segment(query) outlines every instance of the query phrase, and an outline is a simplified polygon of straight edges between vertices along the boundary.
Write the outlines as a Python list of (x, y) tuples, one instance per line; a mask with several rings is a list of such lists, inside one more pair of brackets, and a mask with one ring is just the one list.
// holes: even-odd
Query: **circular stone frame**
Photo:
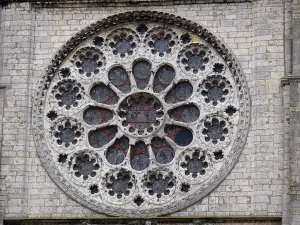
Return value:
[[(230, 172), (236, 163), (241, 152), (246, 142), (247, 137), (250, 125), (250, 97), (245, 77), (239, 64), (234, 56), (226, 45), (222, 42), (210, 31), (202, 26), (184, 18), (166, 13), (153, 11), (135, 11), (118, 14), (108, 17), (89, 26), (79, 32), (73, 37), (56, 53), (42, 78), (33, 106), (34, 110), (32, 116), (34, 138), (39, 156), (44, 167), (54, 182), (68, 195), (77, 201), (93, 210), (103, 213), (111, 215), (133, 217), (146, 217), (172, 213), (189, 206), (195, 203), (204, 197), (213, 190), (223, 181)], [(156, 204), (155, 208), (138, 209), (128, 209), (117, 206), (105, 205), (101, 204), (93, 199), (91, 196), (77, 190), (65, 176), (58, 170), (48, 147), (46, 140), (47, 136), (44, 130), (44, 109), (47, 93), (53, 76), (57, 74), (65, 58), (69, 56), (80, 44), (96, 34), (105, 30), (127, 24), (132, 22), (139, 23), (158, 23), (183, 29), (198, 36), (209, 44), (222, 58), (230, 70), (235, 81), (236, 89), (240, 91), (238, 96), (240, 103), (239, 113), (240, 117), (238, 122), (236, 135), (232, 141), (232, 145), (231, 150), (224, 162), (218, 176), (215, 176), (208, 182), (192, 193), (194, 194), (185, 196), (178, 202), (174, 201), (166, 206), (166, 204)], [(140, 200), (138, 195), (135, 200)]]

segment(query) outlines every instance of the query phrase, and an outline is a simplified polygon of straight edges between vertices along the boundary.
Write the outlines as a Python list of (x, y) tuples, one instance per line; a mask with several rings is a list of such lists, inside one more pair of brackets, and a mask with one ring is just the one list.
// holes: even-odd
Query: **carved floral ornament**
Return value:
[(210, 31), (188, 20), (165, 13), (144, 11), (118, 14), (91, 25), (69, 40), (57, 53), (43, 78), (35, 105), (35, 111), (33, 115), (34, 134), (38, 151), (44, 166), (53, 180), (71, 197), (90, 208), (106, 214), (139, 217), (165, 214), (177, 211), (194, 203), (209, 193), (223, 180), (233, 167), (245, 143), (249, 125), (249, 94), (244, 76), (237, 62), (226, 46), (215, 37)]

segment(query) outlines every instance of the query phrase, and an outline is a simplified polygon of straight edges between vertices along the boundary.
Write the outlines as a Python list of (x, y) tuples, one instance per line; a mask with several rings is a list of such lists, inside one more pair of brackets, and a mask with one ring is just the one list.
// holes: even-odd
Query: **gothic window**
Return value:
[(230, 171), (236, 162), (247, 137), (249, 118), (249, 100), (246, 82), (237, 62), (230, 51), (209, 31), (199, 25), (172, 15), (153, 12), (132, 12), (114, 16), (92, 25), (71, 39), (54, 58), (41, 83), (39, 94), (35, 102), (34, 123), (34, 133), (40, 158), (53, 180), (70, 196), (85, 205), (100, 212), (113, 215), (134, 216), (147, 216), (171, 213), (196, 202), (216, 187)]

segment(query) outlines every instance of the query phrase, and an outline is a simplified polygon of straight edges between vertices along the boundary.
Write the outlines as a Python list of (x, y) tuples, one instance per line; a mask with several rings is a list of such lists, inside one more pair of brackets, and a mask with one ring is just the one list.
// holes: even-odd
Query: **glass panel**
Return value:
[(133, 132), (138, 129), (139, 134), (143, 134), (145, 128), (149, 132), (153, 131), (153, 126), (159, 126), (162, 115), (163, 115), (162, 106), (158, 99), (151, 95), (147, 93), (141, 93), (134, 95), (130, 96), (124, 100), (120, 106), (120, 110), (119, 115), (121, 118), (125, 118), (123, 126), (129, 126), (129, 132)]
[(101, 83), (93, 86), (90, 91), (90, 95), (92, 99), (100, 103), (103, 103), (111, 105), (115, 104), (118, 102), (119, 98), (116, 94), (111, 88), (107, 86), (102, 83)]
[(192, 85), (188, 82), (187, 81), (183, 81), (176, 84), (168, 93), (165, 98), (165, 101), (169, 104), (175, 103), (179, 102), (184, 101), (189, 98), (192, 94), (193, 93), (193, 89)]
[(98, 170), (100, 166), (99, 165), (94, 158), (92, 158), (87, 154), (81, 154), (76, 156), (75, 162), (73, 165), (73, 170), (76, 171), (75, 174), (76, 177), (80, 177), (82, 176), (84, 180), (87, 180), (89, 176), (94, 177), (96, 176), (96, 170)]
[(175, 152), (165, 139), (162, 139), (158, 137), (154, 137), (151, 142), (151, 146), (156, 158), (157, 162), (161, 164), (165, 164), (170, 163), (173, 159), (175, 155)]
[(102, 108), (98, 107), (90, 106), (84, 111), (83, 115), (83, 119), (87, 124), (91, 125), (95, 125), (107, 122), (113, 118), (113, 112), (107, 109)]
[(200, 110), (194, 105), (185, 105), (178, 107), (169, 111), (168, 113), (171, 118), (177, 121), (188, 123), (188, 122), (192, 122), (196, 121), (199, 117), (200, 113)]
[(144, 142), (140, 141), (136, 143), (136, 145), (131, 147), (131, 154), (130, 152), (131, 164), (132, 168), (139, 171), (146, 169), (149, 166), (150, 162), (149, 158), (148, 149)]
[(228, 134), (228, 129), (224, 120), (219, 120), (218, 118), (214, 118), (210, 121), (212, 122), (206, 121), (204, 124), (205, 128), (202, 131), (202, 133), (205, 137), (205, 141), (210, 142), (208, 141), (212, 141), (213, 144), (217, 144), (219, 140), (220, 142), (224, 141), (225, 139), (226, 134)]
[(151, 75), (151, 64), (148, 62), (144, 60), (139, 60), (141, 61), (136, 62), (133, 67), (133, 74), (135, 78), (137, 86), (140, 89), (144, 89), (147, 85), (149, 81), (149, 79)]
[(112, 84), (115, 86), (120, 90), (125, 93), (126, 93), (130, 92), (131, 88), (131, 86), (130, 82), (129, 77), (126, 70), (122, 67), (120, 66), (112, 68), (109, 72), (108, 75), (109, 80), (113, 83)]
[(206, 157), (204, 153), (201, 157), (200, 155), (200, 151), (198, 150), (197, 150), (193, 153), (192, 157), (188, 156), (185, 157), (185, 163), (184, 161), (181, 165), (181, 167), (185, 169), (185, 175), (187, 175), (187, 176), (191, 174), (193, 178), (197, 178), (200, 175), (204, 175), (206, 172), (207, 167), (208, 169), (208, 163)]
[(154, 92), (158, 93), (162, 91), (168, 87), (171, 83), (175, 77), (175, 71), (172, 67), (168, 65), (163, 65), (165, 66), (160, 67), (157, 72), (155, 76), (154, 81), (153, 88)]
[(117, 132), (118, 131), (117, 126), (108, 126), (110, 127), (100, 128), (90, 132), (88, 137), (90, 145), (95, 148), (99, 148), (105, 145), (111, 141), (115, 136)]
[(184, 127), (173, 125), (167, 125), (164, 130), (167, 136), (177, 144), (177, 145), (182, 146), (187, 146), (192, 142), (193, 138), (193, 133), (188, 129)]
[(125, 137), (121, 137), (123, 138), (116, 140), (116, 141), (111, 147), (110, 146), (106, 152), (106, 155), (107, 161), (113, 165), (117, 165), (123, 162), (127, 154), (129, 146), (129, 139)]

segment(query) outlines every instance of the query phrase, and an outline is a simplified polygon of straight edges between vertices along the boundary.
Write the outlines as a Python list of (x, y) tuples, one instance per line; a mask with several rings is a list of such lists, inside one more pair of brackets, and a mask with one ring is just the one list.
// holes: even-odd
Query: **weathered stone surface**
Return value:
[[(291, 82), (280, 89), (280, 79), (288, 74), (293, 75), (293, 68), (298, 71), (297, 59), (290, 67), (289, 61), (297, 51), (298, 45), (294, 42), (294, 50), (288, 44), (291, 37), (299, 41), (297, 30), (294, 37), (287, 32), (292, 23), (289, 12), (297, 1), (292, 2), (277, 0), (257, 0), (252, 2), (225, 4), (190, 4), (155, 6), (154, 10), (166, 12), (185, 17), (210, 29), (227, 44), (241, 64), (249, 86), (252, 106), (251, 125), (246, 145), (235, 167), (230, 174), (214, 191), (201, 201), (192, 206), (173, 214), (175, 216), (256, 216), (285, 217), (284, 224), (291, 225), (298, 225), (300, 220), (299, 209), (299, 196), (294, 187), (299, 183), (297, 143), (298, 131), (298, 85)], [(0, 119), (2, 126), (1, 159), (1, 171), (6, 187), (4, 201), (4, 218), (33, 217), (55, 217), (100, 216), (68, 197), (53, 183), (43, 168), (36, 153), (31, 131), (31, 107), (37, 84), (50, 60), (58, 49), (77, 32), (94, 22), (117, 13), (135, 10), (145, 10), (142, 6), (117, 7), (69, 8), (31, 8), (27, 2), (20, 4), (12, 4), (2, 9), (1, 24), (1, 40), (0, 85), (6, 85), (4, 100), (0, 102)], [(297, 12), (292, 16), (297, 18)], [(292, 175), (289, 179), (290, 169)]]

